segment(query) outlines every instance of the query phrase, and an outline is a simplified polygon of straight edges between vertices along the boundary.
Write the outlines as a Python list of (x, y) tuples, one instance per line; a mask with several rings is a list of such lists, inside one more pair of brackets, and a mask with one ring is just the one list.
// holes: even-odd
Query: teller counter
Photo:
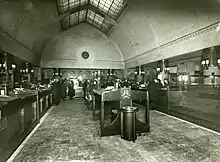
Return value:
[(30, 132), (39, 122), (42, 115), (50, 108), (52, 101), (49, 96), (50, 96), (51, 92), (50, 90), (44, 90), (40, 91), (33, 91), (23, 92), (18, 95), (4, 97), (0, 95), (0, 161), (2, 162), (6, 161), (9, 157), (15, 150)]
[(151, 108), (171, 115), (188, 121), (205, 127), (216, 131), (220, 132), (220, 87), (206, 86), (202, 86), (195, 85), (197, 86), (188, 86), (185, 90), (181, 90), (169, 88), (165, 89), (160, 89), (160, 91), (157, 91), (153, 97), (151, 97), (152, 92), (151, 94), (150, 92), (150, 97), (152, 98), (150, 102)]
[[(156, 96), (155, 94), (152, 100), (150, 100), (151, 109), (157, 110), (162, 112), (167, 113), (168, 111), (168, 89), (166, 88), (161, 88), (158, 92), (157, 90)], [(150, 96), (151, 98), (151, 93)]]
[(190, 87), (185, 91), (168, 91), (168, 111), (170, 115), (176, 116), (189, 121), (200, 125), (217, 131), (220, 132), (220, 88), (207, 86), (192, 86), (194, 87)]
[(40, 115), (38, 116), (42, 117), (53, 104), (53, 98), (51, 90), (41, 90), (43, 91), (38, 91), (38, 94), (37, 99), (39, 102), (38, 101), (39, 107), (39, 113)]

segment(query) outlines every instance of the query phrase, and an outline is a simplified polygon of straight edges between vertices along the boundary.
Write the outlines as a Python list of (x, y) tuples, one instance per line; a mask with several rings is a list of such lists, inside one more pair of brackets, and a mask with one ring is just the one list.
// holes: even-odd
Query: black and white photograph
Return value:
[(220, 162), (220, 0), (0, 0), (0, 162)]

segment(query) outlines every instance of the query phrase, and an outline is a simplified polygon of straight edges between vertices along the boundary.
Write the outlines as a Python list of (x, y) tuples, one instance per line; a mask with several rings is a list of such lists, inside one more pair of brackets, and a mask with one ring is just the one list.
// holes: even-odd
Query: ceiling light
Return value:
[(204, 62), (208, 65), (209, 64), (209, 60), (207, 60)]
[(16, 67), (16, 65), (14, 64), (12, 64), (12, 68), (15, 69)]
[(216, 29), (217, 32), (220, 31), (220, 21)]

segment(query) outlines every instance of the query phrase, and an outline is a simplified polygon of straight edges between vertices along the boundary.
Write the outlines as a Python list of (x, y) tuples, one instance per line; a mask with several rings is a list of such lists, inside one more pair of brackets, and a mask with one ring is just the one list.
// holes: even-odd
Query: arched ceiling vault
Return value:
[(128, 0), (128, 5), (121, 18), (119, 23), (115, 27), (113, 31), (111, 32), (110, 37), (119, 47), (123, 55), (126, 67), (131, 67), (167, 58), (202, 49), (212, 45), (220, 44), (220, 33), (215, 30), (220, 20), (220, 2), (217, 0), (204, 1), (206, 0), (150, 0)]
[[(115, 43), (122, 53), (125, 64), (131, 67), (150, 62), (163, 58), (171, 57), (193, 51), (199, 50), (206, 47), (220, 44), (220, 39), (219, 32), (214, 32), (220, 19), (220, 0), (127, 0), (126, 1), (120, 0), (24, 0), (20, 1), (10, 0), (2, 0), (0, 7), (0, 29), (9, 34), (4, 34), (0, 33), (0, 48), (23, 58), (28, 58), (28, 60), (37, 63), (35, 60), (40, 60), (42, 52), (45, 47), (51, 39), (57, 36), (60, 32), (78, 24), (82, 22), (86, 22), (109, 36), (109, 39)], [(10, 35), (10, 40), (6, 37)], [(168, 46), (165, 44), (173, 44)], [(74, 26), (71, 30), (73, 32)]]

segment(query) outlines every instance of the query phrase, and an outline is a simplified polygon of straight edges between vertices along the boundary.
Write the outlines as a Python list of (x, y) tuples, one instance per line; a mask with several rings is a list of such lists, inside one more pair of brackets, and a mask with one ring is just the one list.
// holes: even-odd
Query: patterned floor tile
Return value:
[(34, 134), (25, 145), (21, 151), (14, 160), (16, 162), (43, 162), (66, 161), (70, 162), (76, 160), (80, 161), (101, 162), (160, 162), (209, 162), (218, 162), (220, 158), (220, 136), (196, 126), (170, 117), (164, 114), (159, 113), (155, 111), (151, 111), (151, 132), (138, 137), (135, 143), (123, 140), (118, 136), (104, 137), (100, 138), (98, 135), (100, 123), (92, 120), (92, 112), (88, 110), (81, 99), (80, 99), (62, 101), (60, 105), (54, 108), (53, 110)]

